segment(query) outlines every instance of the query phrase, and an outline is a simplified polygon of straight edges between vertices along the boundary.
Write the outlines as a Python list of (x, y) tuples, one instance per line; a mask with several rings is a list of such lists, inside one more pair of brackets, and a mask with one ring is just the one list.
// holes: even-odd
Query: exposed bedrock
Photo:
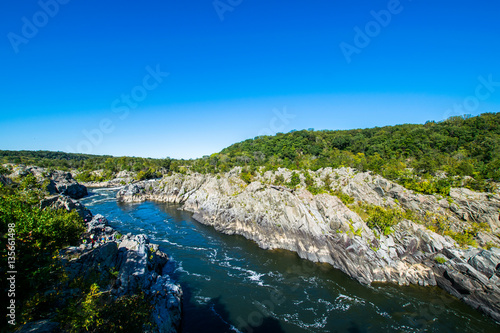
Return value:
[(318, 170), (314, 175), (318, 186), (327, 174), (333, 181), (332, 186), (359, 201), (375, 205), (410, 209), (421, 214), (428, 212), (441, 215), (453, 223), (488, 223), (492, 232), (482, 232), (482, 237), (495, 246), (489, 250), (472, 248), (462, 250), (452, 238), (430, 231), (423, 225), (406, 219), (399, 222), (388, 236), (371, 230), (362, 218), (335, 196), (328, 194), (313, 195), (302, 186), (295, 190), (273, 185), (274, 177), (280, 173), (289, 180), (291, 171), (281, 169), (275, 174), (268, 172), (257, 177), (248, 185), (240, 179), (238, 168), (221, 175), (188, 175), (174, 174), (159, 180), (139, 182), (125, 186), (117, 195), (118, 200), (124, 202), (138, 202), (148, 200), (183, 204), (183, 209), (193, 212), (196, 220), (226, 234), (238, 234), (254, 241), (264, 249), (285, 249), (297, 252), (300, 257), (313, 261), (329, 263), (365, 285), (374, 282), (388, 282), (400, 284), (438, 285), (470, 305), (500, 321), (500, 293), (498, 237), (498, 210), (500, 203), (499, 196), (473, 192), (465, 189), (452, 189), (451, 199), (442, 199), (429, 195), (416, 194), (379, 176), (368, 173), (357, 173), (347, 168), (333, 170), (329, 168)]

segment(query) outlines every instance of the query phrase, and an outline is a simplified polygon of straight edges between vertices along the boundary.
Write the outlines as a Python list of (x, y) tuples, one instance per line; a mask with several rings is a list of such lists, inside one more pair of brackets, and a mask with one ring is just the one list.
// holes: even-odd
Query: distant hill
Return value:
[[(79, 176), (79, 181), (85, 181), (96, 180), (101, 181), (110, 179), (118, 172), (123, 170), (128, 171), (142, 172), (147, 175), (156, 176), (156, 172), (162, 170), (169, 170), (171, 159), (159, 159), (135, 157), (115, 157), (107, 155), (94, 155), (44, 151), (14, 151), (0, 150), (0, 163), (9, 163), (40, 166), (41, 167), (65, 170), (74, 170), (85, 171), (85, 173)], [(95, 179), (88, 173), (95, 170), (105, 170), (104, 176)], [(0, 173), (7, 172), (0, 170)]]
[(93, 170), (102, 169), (114, 172), (125, 170), (156, 172), (161, 169), (182, 172), (189, 170), (204, 173), (226, 172), (235, 166), (244, 166), (244, 172), (253, 174), (258, 166), (265, 166), (268, 171), (281, 167), (316, 170), (325, 167), (349, 166), (361, 171), (370, 170), (392, 180), (398, 181), (403, 185), (422, 193), (447, 193), (450, 186), (465, 186), (481, 190), (488, 190), (488, 181), (500, 181), (500, 113), (486, 113), (475, 117), (467, 116), (453, 117), (441, 122), (430, 121), (424, 124), (407, 124), (364, 129), (342, 130), (303, 130), (269, 136), (261, 136), (231, 145), (220, 152), (193, 160), (153, 159), (88, 155), (41, 151), (0, 151), (0, 160), (4, 162), (31, 164), (47, 167), (78, 168), (82, 170)]
[[(231, 145), (220, 152), (196, 161), (190, 170), (203, 172), (226, 171), (236, 165), (246, 166), (250, 173), (257, 166), (265, 166), (269, 169), (281, 167), (316, 170), (323, 167), (350, 166), (360, 171), (369, 170), (381, 174), (387, 178), (398, 181), (408, 187), (423, 193), (447, 192), (450, 185), (457, 186), (464, 184), (474, 189), (487, 190), (485, 180), (500, 181), (500, 113), (487, 113), (475, 117), (467, 116), (453, 117), (441, 122), (430, 121), (424, 124), (410, 124), (362, 129), (332, 131), (328, 130), (317, 131), (311, 130), (293, 131), (285, 134), (279, 133), (274, 136), (261, 136)], [(441, 171), (446, 172), (448, 182), (435, 177)]]
[[(489, 113), (474, 117), (454, 117), (441, 122), (428, 122), (423, 125), (410, 124), (362, 129), (335, 131), (316, 131), (302, 130), (274, 136), (263, 136), (237, 143), (220, 152), (231, 157), (245, 156), (254, 157), (266, 157), (258, 160), (259, 164), (272, 163), (276, 161), (289, 166), (294, 165), (310, 167), (316, 169), (321, 167), (344, 164), (366, 167), (375, 171), (380, 171), (381, 166), (398, 161), (403, 162), (423, 173), (444, 170), (451, 174), (478, 176), (500, 180), (498, 171), (500, 159), (500, 113)], [(364, 157), (356, 164), (356, 157), (363, 153)]]

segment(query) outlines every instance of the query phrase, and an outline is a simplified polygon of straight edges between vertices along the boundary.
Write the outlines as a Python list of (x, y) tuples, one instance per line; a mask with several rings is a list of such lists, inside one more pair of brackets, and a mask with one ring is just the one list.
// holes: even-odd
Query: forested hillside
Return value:
[(268, 168), (285, 167), (292, 169), (307, 169), (316, 170), (323, 167), (349, 166), (361, 171), (370, 170), (420, 192), (429, 193), (441, 192), (445, 195), (451, 185), (455, 186), (464, 185), (483, 190), (487, 187), (485, 180), (500, 181), (500, 113), (489, 113), (474, 117), (453, 117), (441, 122), (429, 121), (423, 125), (409, 124), (376, 128), (339, 131), (318, 131), (308, 130), (294, 131), (285, 134), (279, 133), (275, 136), (261, 136), (232, 145), (219, 153), (196, 161), (192, 169), (200, 172), (213, 171), (226, 171), (236, 165), (247, 166), (250, 173), (257, 166), (263, 165)]
[(371, 170), (418, 192), (448, 194), (450, 186), (464, 186), (483, 191), (491, 190), (491, 180), (500, 182), (500, 113), (488, 113), (473, 117), (453, 117), (441, 122), (430, 121), (424, 124), (408, 124), (376, 128), (335, 131), (325, 130), (320, 131), (308, 130), (294, 131), (273, 136), (261, 136), (231, 145), (220, 152), (194, 160), (155, 159), (147, 158), (101, 156), (42, 151), (0, 151), (0, 162), (21, 163), (63, 169), (77, 169), (82, 171), (81, 180), (93, 180), (89, 171), (103, 169), (107, 179), (122, 170), (141, 172), (141, 178), (155, 177), (162, 173), (170, 171), (183, 172), (192, 171), (204, 173), (226, 172), (235, 166), (243, 166), (247, 179), (251, 179), (259, 166), (263, 166), (268, 170), (284, 167), (291, 169), (306, 169), (315, 170), (325, 167), (334, 167), (349, 166), (361, 171)]
[[(45, 151), (0, 151), (0, 163), (8, 163), (30, 165), (69, 171), (70, 170), (78, 170), (82, 172), (76, 177), (79, 181), (103, 181), (111, 179), (117, 173), (121, 171), (136, 171), (141, 179), (160, 176), (161, 171), (168, 171), (170, 168), (171, 158), (159, 159), (136, 157), (116, 157), (105, 155), (92, 155)], [(102, 170), (104, 171), (99, 175), (92, 174), (91, 171)], [(0, 170), (1, 174), (7, 171)]]

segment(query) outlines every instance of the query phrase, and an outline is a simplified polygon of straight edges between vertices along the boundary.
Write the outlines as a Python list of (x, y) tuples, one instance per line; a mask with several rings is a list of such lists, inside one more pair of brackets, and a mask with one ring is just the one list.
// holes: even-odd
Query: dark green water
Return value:
[(183, 332), (274, 332), (499, 332), (499, 327), (493, 321), (437, 288), (401, 287), (386, 284), (367, 287), (360, 284), (327, 264), (317, 264), (301, 259), (294, 253), (280, 250), (270, 251), (262, 250), (254, 243), (240, 236), (230, 236), (222, 234), (193, 220), (190, 213), (179, 210), (179, 206), (152, 202), (137, 204), (118, 204), (115, 199), (116, 190), (97, 189), (81, 201), (95, 213), (105, 214), (112, 226), (122, 233), (145, 233), (172, 258), (168, 268), (175, 280), (182, 285), (184, 292), (184, 307)]

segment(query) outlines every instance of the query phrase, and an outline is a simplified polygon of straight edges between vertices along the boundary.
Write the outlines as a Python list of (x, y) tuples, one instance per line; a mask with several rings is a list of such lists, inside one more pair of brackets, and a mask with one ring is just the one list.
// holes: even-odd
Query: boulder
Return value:
[(497, 255), (490, 251), (484, 250), (480, 250), (477, 254), (471, 257), (468, 261), (469, 264), (477, 270), (485, 275), (489, 280), (495, 275), (500, 278), (500, 256)]
[(72, 177), (71, 173), (67, 172), (57, 171), (53, 171), (49, 176), (50, 181), (47, 187), (48, 193), (54, 194), (58, 193), (61, 194), (66, 195), (74, 199), (78, 199), (83, 197), (88, 194), (86, 187), (80, 184)]
[(11, 184), (12, 184), (12, 180), (10, 178), (3, 176), (5, 175), (0, 174), (0, 184), (5, 185), (3, 186), (7, 186)]
[[(66, 266), (70, 280), (79, 277), (99, 276), (102, 281), (111, 280), (115, 277), (111, 272), (117, 272), (116, 279), (112, 285), (104, 286), (102, 291), (109, 291), (116, 297), (131, 295), (141, 290), (149, 297), (153, 308), (151, 315), (151, 321), (157, 325), (157, 332), (174, 333), (180, 330), (182, 307), (181, 301), (183, 293), (181, 287), (172, 281), (168, 274), (163, 272), (169, 258), (159, 250), (158, 245), (149, 243), (149, 238), (145, 235), (133, 235), (129, 234), (122, 237), (119, 243), (115, 241), (111, 241), (93, 248), (82, 251), (78, 248), (69, 248), (62, 252), (63, 256), (71, 257), (78, 255), (76, 259), (69, 261)], [(105, 221), (103, 215), (96, 215), (92, 221), (104, 225)]]
[(40, 202), (40, 208), (43, 209), (47, 208), (56, 209), (64, 209), (68, 211), (75, 210), (84, 220), (86, 223), (92, 219), (92, 213), (82, 204), (79, 201), (71, 199), (70, 197), (63, 195), (55, 195), (45, 199)]

